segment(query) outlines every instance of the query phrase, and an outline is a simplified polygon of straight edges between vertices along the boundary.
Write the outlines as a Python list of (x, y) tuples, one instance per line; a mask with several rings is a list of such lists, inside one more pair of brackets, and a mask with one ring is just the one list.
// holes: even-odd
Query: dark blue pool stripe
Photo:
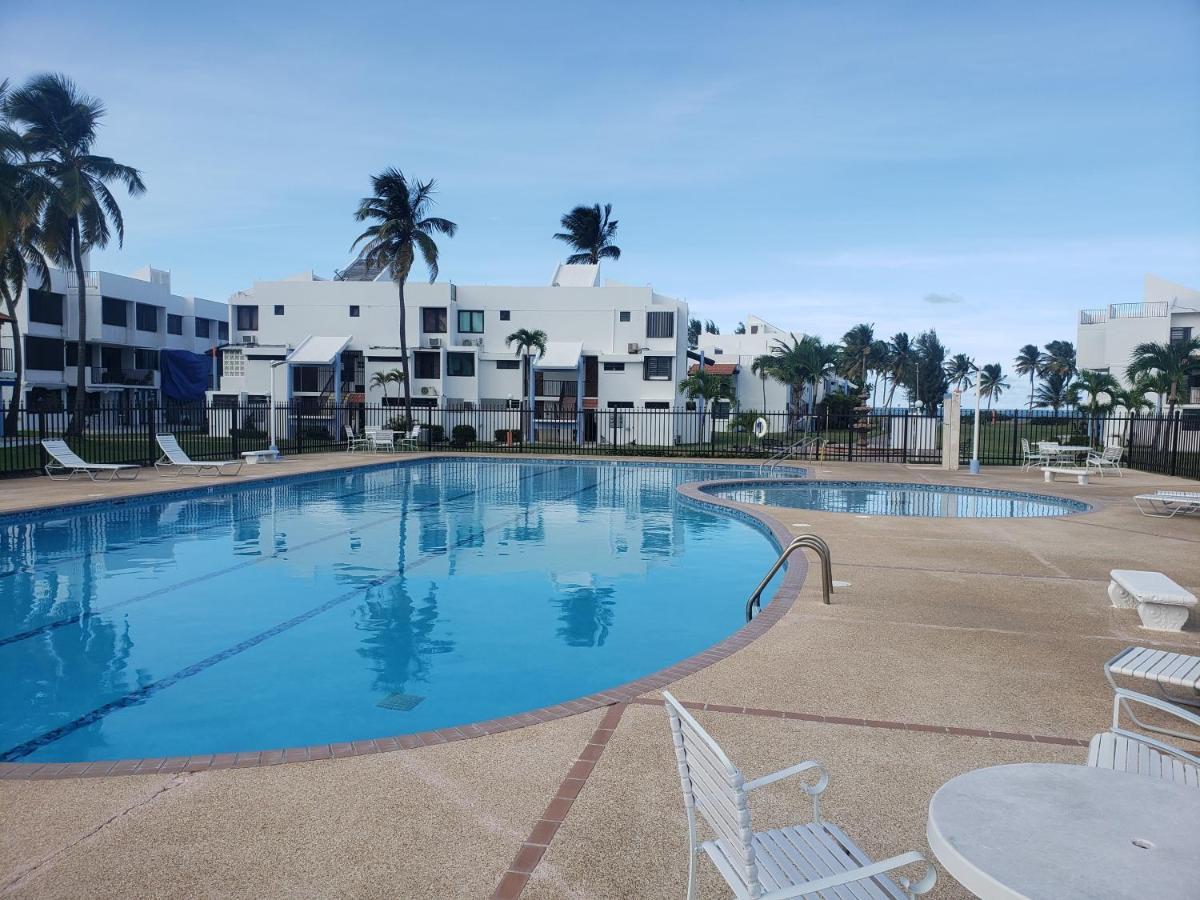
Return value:
[[(424, 564), (443, 557), (444, 553), (425, 553), (412, 562), (342, 594), (170, 675), (141, 687), (93, 710), (74, 720), (0, 753), (0, 762), (14, 762), (81, 729), (100, 721), (116, 711), (140, 704), (154, 695), (178, 683), (258, 645), (350, 600), (385, 584)], [(598, 488), (599, 478), (590, 484), (552, 499), (559, 502)], [(483, 530), (486, 534), (522, 521), (527, 513), (523, 512)], [(474, 533), (455, 543), (455, 547), (469, 546), (481, 533)], [(558, 471), (567, 467), (555, 467), (520, 479), (532, 478)]]
[[(281, 555), (279, 551), (274, 552), (221, 569), (215, 570), (138, 595), (58, 619), (25, 631), (6, 636), (0, 638), (0, 647), (37, 637), (66, 626), (77, 624), (91, 618), (181, 589), (206, 580), (278, 559)], [(288, 548), (288, 554), (314, 546), (330, 540), (400, 519), (405, 514), (397, 514), (358, 524)], [(409, 507), (407, 514), (458, 501), (480, 493), (477, 488), (423, 504), (417, 504)], [(563, 468), (558, 467), (520, 476), (516, 481), (524, 481)]]

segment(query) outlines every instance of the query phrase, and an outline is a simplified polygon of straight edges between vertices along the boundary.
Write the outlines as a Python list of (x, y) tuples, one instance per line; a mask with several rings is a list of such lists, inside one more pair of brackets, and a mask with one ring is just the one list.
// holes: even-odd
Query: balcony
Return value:
[(1166, 317), (1169, 313), (1169, 304), (1163, 300), (1154, 302), (1149, 302), (1114, 304), (1109, 306), (1108, 312), (1110, 320), (1133, 318)]
[(108, 368), (100, 366), (90, 366), (89, 370), (89, 385), (96, 386), (156, 387), (157, 374), (154, 370), (126, 368)]
[(1200, 405), (1200, 386), (1187, 389), (1184, 402), (1189, 405)]
[(0, 372), (15, 372), (15, 364), (14, 351), (12, 347), (0, 347)]
[[(84, 271), (84, 281), (85, 289), (90, 290), (99, 290), (99, 272), (95, 271)], [(78, 281), (75, 271), (68, 269), (66, 273), (68, 290), (77, 291)]]

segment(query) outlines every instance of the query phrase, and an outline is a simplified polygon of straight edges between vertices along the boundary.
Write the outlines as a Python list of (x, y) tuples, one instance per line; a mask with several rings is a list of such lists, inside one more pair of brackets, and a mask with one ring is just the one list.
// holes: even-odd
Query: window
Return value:
[(459, 333), (475, 333), (482, 334), (484, 331), (484, 313), (480, 310), (458, 310), (458, 329)]
[[(74, 341), (70, 341), (65, 343), (65, 357), (67, 366), (73, 366), (77, 364), (78, 354), (78, 344)], [(90, 343), (86, 345), (86, 365), (95, 365), (96, 357), (96, 345)]]
[(1192, 331), (1192, 327), (1171, 327), (1169, 334), (1169, 342), (1173, 344), (1185, 342), (1191, 339)]
[(222, 355), (223, 365), (223, 375), (227, 376), (238, 377), (245, 375), (245, 358), (242, 350), (225, 350)]
[(285, 312), (285, 307), (282, 305), (274, 305), (273, 310), (273, 314), (276, 316), (284, 316)]
[(349, 308), (349, 316), (353, 318), (360, 317), (360, 306), (356, 305), (350, 305)]
[(258, 306), (242, 305), (235, 306), (236, 314), (236, 326), (239, 331), (257, 331), (259, 326), (259, 311)]
[(58, 339), (25, 336), (25, 365), (27, 369), (36, 370), (62, 371), (64, 367), (64, 342)]
[(100, 359), (101, 365), (104, 369), (117, 370), (121, 370), (123, 366), (122, 353), (122, 347), (106, 346), (100, 347)]
[(421, 308), (422, 320), (422, 330), (428, 334), (442, 334), (447, 332), (447, 310), (444, 308)]
[(633, 402), (627, 401), (610, 401), (606, 404), (609, 409), (633, 409), (634, 406)]
[(211, 320), (200, 317), (195, 318), (195, 336), (199, 338), (206, 338), (210, 337), (210, 332)]
[(661, 401), (648, 401), (644, 403), (644, 408), (648, 410), (668, 410), (670, 406), (669, 402)]
[(499, 317), (501, 321), (511, 321), (511, 314), (510, 310), (500, 310)]
[(625, 371), (625, 363), (604, 362), (603, 366), (604, 372), (621, 372)]
[(499, 370), (516, 370), (520, 368), (520, 361), (515, 359), (510, 360), (496, 360), (496, 368)]
[(714, 420), (726, 420), (730, 418), (731, 404), (730, 400), (716, 400), (713, 405), (713, 416)]
[(135, 306), (135, 322), (137, 330), (149, 332), (156, 332), (158, 327), (158, 307), (146, 304), (138, 303)]
[(174, 314), (167, 314), (167, 333), (173, 335), (183, 335), (183, 316)]
[(471, 353), (450, 352), (446, 354), (447, 362), (447, 375), (454, 377), (473, 377), (475, 373), (475, 356)]
[(665, 356), (646, 356), (643, 362), (643, 380), (671, 380), (673, 358)]
[(29, 297), (29, 321), (60, 326), (64, 323), (63, 312), (63, 295), (35, 289), (30, 289), (28, 293)]
[(759, 326), (755, 325), (752, 325), (750, 329), (750, 333), (753, 334), (757, 334), (759, 330)]
[(674, 338), (674, 330), (675, 314), (671, 312), (647, 312), (646, 338)]
[(619, 322), (626, 323), (631, 321), (631, 311), (620, 311), (619, 316)]
[(421, 379), (440, 379), (440, 354), (436, 352), (414, 352), (414, 377)]
[(134, 368), (141, 370), (157, 370), (158, 366), (158, 353), (156, 350), (144, 349), (138, 349), (134, 350)]
[(221, 341), (228, 341), (229, 337), (229, 326), (227, 321), (220, 321), (218, 324), (218, 339)]
[(102, 297), (102, 324), (123, 327), (127, 327), (127, 302), (114, 298)]

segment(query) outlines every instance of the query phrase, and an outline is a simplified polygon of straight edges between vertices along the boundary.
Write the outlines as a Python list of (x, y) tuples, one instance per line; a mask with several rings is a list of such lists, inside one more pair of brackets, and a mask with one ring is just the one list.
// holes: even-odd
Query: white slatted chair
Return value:
[(1088, 469), (1096, 469), (1103, 478), (1105, 471), (1115, 471), (1119, 477), (1124, 477), (1120, 464), (1124, 449), (1119, 445), (1108, 445), (1100, 454), (1090, 450), (1084, 463)]
[(384, 450), (391, 452), (396, 451), (395, 432), (389, 429), (371, 429), (366, 431), (366, 435), (370, 443), (371, 448), (375, 453)]
[(1091, 767), (1106, 768), (1166, 780), (1185, 787), (1200, 788), (1200, 757), (1154, 737), (1131, 731), (1121, 725), (1121, 714), (1124, 709), (1135, 722), (1139, 721), (1128, 708), (1134, 704), (1149, 707), (1193, 726), (1195, 730), (1191, 735), (1163, 728), (1154, 728), (1158, 732), (1200, 739), (1200, 716), (1161, 699), (1117, 688), (1114, 700), (1113, 724), (1110, 731), (1095, 735), (1091, 740), (1086, 764)]
[(1033, 467), (1042, 465), (1044, 462), (1044, 458), (1040, 451), (1033, 451), (1029, 439), (1021, 438), (1022, 460), (1022, 469), (1027, 471)]
[(244, 464), (243, 460), (211, 461), (203, 461), (193, 460), (181, 447), (173, 434), (156, 434), (156, 440), (163, 454), (154, 464), (160, 475), (177, 477), (181, 475), (237, 475)]
[[(83, 474), (93, 481), (135, 480), (140, 472), (140, 466), (128, 464), (89, 463), (77, 455), (63, 440), (43, 439), (41, 445), (52, 460), (44, 468), (47, 476), (54, 480), (70, 480), (77, 474)], [(128, 479), (123, 478), (128, 475)]]
[(409, 432), (403, 435), (396, 440), (395, 445), (396, 449), (404, 449), (415, 450), (419, 449), (419, 440), (422, 426), (418, 424), (413, 426)]
[[(813, 895), (840, 900), (905, 900), (928, 892), (936, 881), (936, 872), (919, 852), (909, 852), (875, 863), (837, 826), (821, 819), (819, 799), (828, 782), (828, 775), (817, 762), (807, 761), (748, 782), (711, 737), (669, 692), (662, 692), (670, 722), (689, 826), (689, 869), (687, 898), (694, 898), (696, 863), (700, 849), (712, 860), (738, 900), (776, 900)], [(815, 785), (801, 784), (813, 803), (813, 821), (807, 824), (761, 832), (752, 831), (748, 793), (807, 771), (818, 775)], [(924, 867), (916, 883), (898, 875), (894, 881), (886, 873), (912, 864)], [(708, 822), (716, 838), (698, 842), (696, 812)]]
[(358, 450), (369, 450), (372, 445), (368, 437), (361, 437), (357, 436), (354, 430), (349, 424), (343, 425), (346, 442), (346, 448), (347, 452), (354, 452)]

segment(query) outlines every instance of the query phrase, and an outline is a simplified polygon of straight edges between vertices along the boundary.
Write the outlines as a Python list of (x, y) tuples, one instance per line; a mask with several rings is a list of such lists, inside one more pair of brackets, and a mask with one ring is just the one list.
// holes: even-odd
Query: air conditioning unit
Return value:
[(428, 345), (430, 349), (440, 349), (442, 345), (442, 338), (428, 338)]
[(637, 354), (641, 352), (641, 347), (636, 343), (629, 343), (627, 346), (627, 353), (632, 354)]
[(425, 396), (437, 396), (437, 388), (429, 386), (421, 386), (420, 393)]
[(481, 348), (483, 345), (483, 338), (477, 338), (472, 340), (467, 340), (466, 344)]
[(239, 341), (242, 345), (253, 346), (258, 346), (258, 341), (257, 336), (251, 335), (241, 335)]

